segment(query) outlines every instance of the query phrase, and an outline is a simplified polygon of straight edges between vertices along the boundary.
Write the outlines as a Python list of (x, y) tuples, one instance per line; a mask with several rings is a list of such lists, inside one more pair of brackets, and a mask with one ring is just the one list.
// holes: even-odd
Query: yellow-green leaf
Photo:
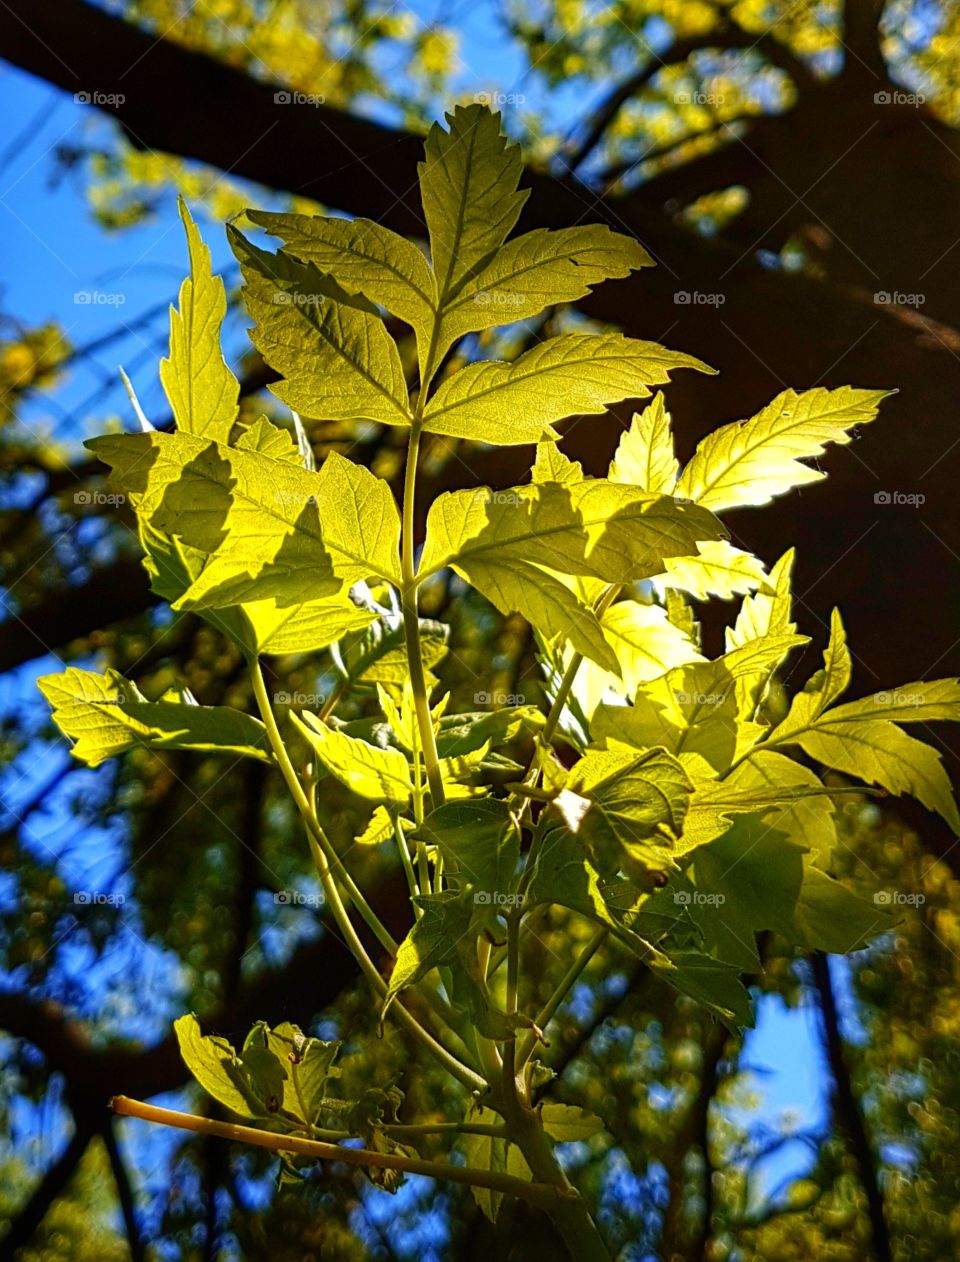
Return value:
[(159, 364), (161, 380), (178, 430), (226, 443), (238, 414), (239, 383), (223, 359), (220, 337), (226, 310), (226, 298), (222, 280), (212, 274), (210, 251), (204, 243), (182, 197), (178, 206), (186, 232), (190, 261), (190, 277), (182, 282), (179, 297), (179, 309), (170, 309), (170, 356)]
[(302, 716), (292, 713), (291, 718), (327, 770), (359, 796), (376, 801), (406, 804), (413, 790), (408, 760), (398, 749), (379, 747), (332, 728), (307, 711)]
[(96, 766), (108, 758), (141, 746), (159, 749), (175, 748), (253, 757), (269, 763), (270, 759), (264, 726), (254, 717), (227, 706), (200, 706), (189, 692), (169, 693), (156, 702), (148, 701), (133, 683), (112, 670), (103, 675), (69, 666), (66, 671), (41, 677), (37, 685), (53, 708), (53, 719), (64, 734), (75, 742), (71, 753), (89, 766)]
[(330, 274), (350, 294), (358, 293), (380, 305), (413, 327), (420, 336), (429, 336), (436, 303), (435, 283), (426, 257), (416, 245), (372, 220), (360, 218), (352, 220), (296, 214), (282, 214), (252, 210), (246, 212), (249, 219), (284, 241), (285, 251), (300, 261), (313, 264), (321, 272)]
[(658, 576), (658, 582), (664, 587), (677, 588), (700, 600), (705, 600), (712, 596), (730, 600), (734, 595), (753, 591), (766, 583), (767, 576), (762, 562), (752, 554), (733, 546), (726, 539), (698, 542), (696, 555), (665, 558), (665, 574)]
[(560, 335), (539, 344), (509, 363), (487, 361), (469, 365), (446, 379), (425, 406), (424, 427), (429, 432), (505, 445), (536, 442), (545, 435), (554, 436), (553, 423), (570, 416), (603, 413), (609, 404), (650, 394), (649, 386), (666, 382), (671, 371), (686, 367), (708, 372), (713, 371), (694, 357), (616, 333)]
[(852, 427), (874, 420), (879, 404), (890, 391), (843, 388), (832, 390), (817, 388), (799, 394), (787, 389), (752, 419), (723, 426), (709, 434), (701, 443), (680, 477), (676, 493), (717, 511), (744, 505), (761, 505), (792, 488), (823, 479), (825, 473), (800, 461), (821, 456), (827, 443), (849, 444)]
[(429, 236), (432, 261), (441, 307), (458, 285), (501, 246), (513, 228), (529, 193), (516, 191), (523, 164), (518, 146), (506, 142), (500, 131), (500, 115), (476, 104), (467, 107), (457, 106), (452, 114), (446, 114), (449, 131), (436, 122), (426, 138), (424, 160), (418, 167), (421, 195)]
[(256, 248), (234, 229), (227, 229), (231, 244), (240, 262), (245, 282), (243, 300), (256, 325), (250, 336), (267, 363), (283, 378), (271, 391), (304, 417), (381, 422), (399, 426), (410, 424), (406, 383), (398, 350), (375, 309), (364, 299), (349, 295), (329, 276), (282, 253), (274, 254)]
[(630, 428), (622, 437), (609, 470), (610, 481), (629, 483), (654, 493), (672, 494), (677, 480), (679, 464), (676, 458), (671, 430), (671, 421), (662, 393), (657, 393), (641, 414), (634, 414)]

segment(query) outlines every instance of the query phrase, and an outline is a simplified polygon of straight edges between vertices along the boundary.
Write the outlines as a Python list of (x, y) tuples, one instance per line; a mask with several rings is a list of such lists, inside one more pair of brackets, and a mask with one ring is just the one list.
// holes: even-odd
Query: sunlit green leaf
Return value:
[(186, 204), (181, 198), (178, 209), (186, 231), (190, 260), (190, 277), (181, 284), (178, 309), (170, 308), (170, 355), (160, 363), (160, 377), (179, 431), (226, 443), (238, 413), (239, 384), (223, 358), (220, 341), (221, 328), (226, 312), (226, 299), (222, 279), (212, 276), (210, 251), (202, 241)]
[(143, 746), (161, 750), (175, 748), (253, 757), (270, 762), (264, 726), (254, 717), (228, 706), (200, 706), (188, 691), (169, 693), (155, 703), (147, 700), (133, 683), (112, 670), (103, 675), (70, 666), (64, 671), (39, 678), (38, 686), (53, 708), (53, 718), (63, 733), (74, 741), (72, 753), (91, 767), (128, 750)]

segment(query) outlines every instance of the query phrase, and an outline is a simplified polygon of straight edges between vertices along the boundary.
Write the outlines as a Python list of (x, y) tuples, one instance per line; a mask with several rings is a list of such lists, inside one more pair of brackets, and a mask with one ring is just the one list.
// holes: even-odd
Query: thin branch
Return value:
[(201, 1134), (253, 1145), (273, 1151), (293, 1153), (321, 1160), (335, 1161), (362, 1167), (397, 1170), (442, 1180), (489, 1188), (548, 1209), (555, 1208), (562, 1202), (579, 1199), (576, 1192), (557, 1186), (528, 1181), (494, 1171), (451, 1165), (348, 1147), (281, 1134), (161, 1108), (118, 1095), (110, 1101), (115, 1113)]

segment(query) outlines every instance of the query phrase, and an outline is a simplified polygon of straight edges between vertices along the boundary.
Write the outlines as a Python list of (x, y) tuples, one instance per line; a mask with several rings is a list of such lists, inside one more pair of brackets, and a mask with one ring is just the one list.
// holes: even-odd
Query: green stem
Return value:
[[(535, 788), (539, 780), (541, 770), (538, 764), (539, 751), (548, 749), (561, 719), (563, 710), (583, 660), (583, 655), (575, 652), (565, 670), (542, 731), (539, 735), (531, 762), (522, 784), (524, 789)], [(518, 889), (522, 897), (531, 879), (539, 849), (539, 839), (535, 836), (528, 851)], [(610, 584), (595, 602), (594, 611), (599, 619), (621, 591), (621, 584)], [(517, 792), (511, 796), (510, 805), (517, 813), (517, 819), (521, 823), (530, 806), (531, 796)]]
[[(411, 854), (399, 816), (395, 816), (394, 821), (395, 836), (403, 868), (411, 895), (419, 895), (421, 891), (413, 867)], [(422, 914), (421, 910), (414, 904), (414, 910), (417, 915)]]
[[(574, 984), (589, 962), (606, 939), (608, 930), (599, 927), (594, 933), (581, 953), (568, 968), (548, 1000), (535, 1018), (535, 1023), (540, 1030), (545, 1032), (547, 1025), (563, 1002)], [(532, 1053), (538, 1040), (534, 1032), (530, 1031), (523, 1037), (518, 1054), (518, 1070), (522, 1068)]]
[[(288, 789), (302, 817), (327, 902), (339, 930), (375, 993), (382, 999), (386, 994), (387, 986), (370, 959), (343, 903), (332, 874), (333, 866), (342, 867), (319, 823), (293, 766), (277, 725), (259, 663), (255, 658), (251, 658), (250, 665), (253, 688), (270, 743)], [(458, 1059), (423, 1027), (412, 1014), (398, 1002), (392, 1009), (401, 1025), (416, 1038), (460, 1081), (472, 1091), (485, 1091), (487, 1086), (486, 1081)], [(333, 863), (327, 853), (328, 847), (332, 855)]]
[(397, 944), (375, 913), (343, 864), (319, 823), (316, 813), (290, 761), (275, 718), (259, 662), (256, 657), (249, 657), (249, 664), (254, 693), (276, 759), (288, 788), (300, 813), (314, 840), (323, 853), (331, 869), (343, 883), (348, 897), (383, 948), (391, 955), (396, 956)]
[(445, 803), (445, 797), (422, 657), (420, 639), (416, 572), (414, 561), (414, 516), (416, 479), (421, 433), (421, 422), (415, 418), (411, 427), (407, 451), (403, 498), (401, 562), (402, 584), (401, 596), (409, 672), (428, 783), (433, 807), (437, 808)]
[[(546, 1210), (574, 1262), (610, 1262), (610, 1255), (585, 1204), (567, 1179), (555, 1155), (552, 1142), (546, 1134), (538, 1111), (530, 1107), (527, 1090), (516, 1059), (516, 1039), (512, 1037), (504, 1041), (502, 1086), (503, 1098), (503, 1114), (512, 1142), (518, 1146), (536, 1180), (565, 1191), (565, 1198)], [(508, 976), (517, 951), (510, 950), (508, 940)]]

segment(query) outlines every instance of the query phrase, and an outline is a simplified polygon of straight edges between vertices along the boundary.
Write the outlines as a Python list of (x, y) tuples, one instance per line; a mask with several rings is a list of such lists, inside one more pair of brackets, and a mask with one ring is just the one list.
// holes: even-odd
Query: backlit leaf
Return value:
[(821, 387), (800, 394), (788, 389), (750, 420), (732, 423), (715, 430), (702, 441), (680, 477), (676, 493), (717, 511), (744, 505), (761, 505), (794, 487), (821, 480), (826, 474), (800, 461), (821, 456), (827, 443), (848, 444), (854, 426), (872, 421), (883, 398), (889, 391), (855, 389), (849, 386), (829, 391)]
[(543, 435), (554, 436), (553, 423), (570, 416), (603, 413), (609, 404), (650, 394), (650, 386), (665, 383), (673, 370), (686, 367), (711, 372), (700, 360), (652, 343), (624, 337), (617, 333), (563, 334), (536, 345), (509, 363), (487, 361), (469, 365), (446, 379), (431, 398), (424, 411), (424, 428), (429, 432), (498, 444), (536, 443)]
[(311, 264), (303, 264), (289, 256), (262, 251), (248, 242), (234, 229), (228, 229), (231, 245), (240, 262), (245, 282), (242, 299), (256, 325), (250, 336), (268, 364), (283, 378), (270, 389), (303, 417), (380, 422), (395, 425), (409, 425), (406, 383), (398, 351), (375, 309), (343, 290)]
[(327, 770), (359, 796), (376, 801), (406, 804), (413, 790), (408, 761), (405, 755), (396, 749), (375, 746), (329, 726), (307, 711), (302, 716), (292, 713), (291, 718)]
[(609, 471), (609, 480), (635, 485), (652, 493), (672, 494), (677, 481), (679, 466), (674, 450), (670, 416), (667, 411), (662, 393), (657, 393), (642, 412), (633, 416), (630, 428), (621, 438)]
[(223, 358), (220, 340), (221, 328), (226, 311), (226, 299), (222, 279), (212, 276), (210, 251), (204, 243), (184, 201), (180, 198), (179, 209), (186, 233), (190, 259), (190, 275), (180, 286), (179, 309), (170, 308), (170, 355), (160, 363), (160, 376), (178, 431), (227, 443), (238, 412), (239, 384)]
[(271, 762), (264, 726), (254, 717), (228, 706), (200, 706), (189, 692), (167, 694), (157, 702), (149, 702), (133, 683), (112, 670), (103, 675), (70, 666), (64, 671), (39, 678), (38, 686), (53, 708), (53, 718), (63, 733), (74, 741), (72, 753), (91, 767), (128, 750), (143, 746), (158, 749), (175, 748), (253, 757)]

